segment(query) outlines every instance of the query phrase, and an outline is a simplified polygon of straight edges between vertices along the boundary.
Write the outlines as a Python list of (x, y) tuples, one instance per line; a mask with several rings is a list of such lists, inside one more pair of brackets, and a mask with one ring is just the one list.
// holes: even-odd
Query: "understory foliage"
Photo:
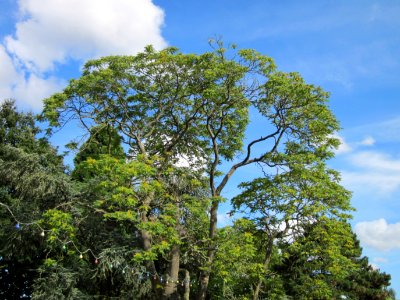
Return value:
[[(340, 128), (328, 105), (328, 94), (320, 88), (305, 82), (298, 73), (286, 73), (278, 71), (272, 59), (253, 50), (227, 49), (218, 41), (212, 51), (200, 55), (184, 54), (171, 47), (157, 52), (150, 46), (136, 56), (113, 56), (87, 61), (80, 78), (72, 80), (64, 90), (44, 100), (44, 109), (39, 119), (49, 125), (47, 134), (72, 126), (86, 132), (86, 140), (65, 141), (75, 154), (73, 171), (64, 168), (60, 157), (37, 126), (33, 115), (18, 112), (13, 101), (5, 101), (0, 108), (0, 212), (1, 216), (0, 241), (0, 294), (2, 298), (63, 299), (390, 299), (394, 294), (389, 290), (390, 276), (370, 267), (348, 222), (351, 216), (350, 193), (340, 185), (340, 174), (325, 165), (340, 142), (332, 136)], [(230, 204), (233, 224), (224, 226), (217, 224), (222, 201)], [(247, 131), (248, 125), (257, 120), (257, 139)], [(237, 188), (236, 196), (227, 200), (224, 195)], [(252, 172), (239, 172), (248, 167)], [(251, 121), (250, 113), (258, 117)]]

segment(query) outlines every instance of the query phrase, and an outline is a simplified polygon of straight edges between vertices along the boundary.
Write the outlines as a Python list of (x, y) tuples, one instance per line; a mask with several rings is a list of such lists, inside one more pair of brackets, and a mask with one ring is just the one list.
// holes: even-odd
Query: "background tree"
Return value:
[[(372, 268), (368, 263), (368, 259), (361, 256), (362, 251), (349, 223), (332, 219), (322, 218), (315, 222), (304, 225), (304, 230), (302, 235), (292, 243), (288, 243), (282, 247), (283, 262), (274, 266), (275, 271), (281, 274), (287, 294), (296, 299), (339, 299), (345, 297), (349, 299), (386, 299), (390, 296), (387, 288), (390, 283), (390, 276)], [(368, 278), (364, 282), (362, 278)]]
[[(83, 181), (85, 177), (91, 177), (91, 174), (82, 174), (81, 163), (87, 160), (88, 158), (97, 159), (102, 155), (107, 154), (113, 157), (120, 158), (125, 158), (126, 156), (121, 144), (122, 140), (114, 128), (107, 125), (103, 126), (99, 125), (99, 126), (91, 128), (88, 140), (81, 146), (77, 154), (74, 159), (74, 163), (75, 167), (72, 173), (72, 178), (78, 180)], [(75, 143), (69, 143), (69, 148), (74, 150), (78, 144)]]
[[(254, 289), (253, 299), (258, 299), (265, 279), (269, 277), (272, 254), (277, 243), (285, 239), (296, 240), (297, 236), (301, 235), (305, 225), (319, 221), (323, 216), (328, 215), (343, 218), (347, 216), (345, 212), (350, 209), (349, 202), (349, 192), (339, 185), (338, 173), (328, 169), (310, 153), (305, 153), (296, 158), (289, 161), (282, 172), (268, 177), (258, 178), (250, 182), (240, 184), (244, 191), (233, 199), (234, 206), (239, 209), (249, 217), (260, 231), (265, 242), (264, 249), (259, 249), (264, 255), (263, 267), (265, 275), (259, 277)], [(298, 164), (301, 160), (309, 163)], [(344, 237), (339, 235), (339, 239)]]
[(217, 241), (218, 247), (216, 254), (213, 271), (211, 275), (210, 288), (210, 298), (215, 299), (241, 299), (251, 297), (252, 293), (252, 285), (258, 278), (263, 269), (262, 258), (259, 254), (259, 247), (260, 240), (255, 227), (251, 221), (244, 219), (237, 219), (232, 226), (227, 226), (218, 229), (218, 237)]
[(1, 218), (0, 235), (0, 263), (1, 267), (0, 288), (0, 294), (2, 298), (28, 298), (31, 293), (31, 287), (33, 280), (37, 275), (37, 269), (45, 255), (45, 233), (39, 222), (43, 212), (69, 200), (73, 190), (65, 173), (61, 157), (57, 155), (56, 149), (52, 148), (45, 138), (36, 138), (40, 131), (35, 124), (34, 115), (18, 112), (13, 101), (7, 100), (0, 107), (0, 214)]

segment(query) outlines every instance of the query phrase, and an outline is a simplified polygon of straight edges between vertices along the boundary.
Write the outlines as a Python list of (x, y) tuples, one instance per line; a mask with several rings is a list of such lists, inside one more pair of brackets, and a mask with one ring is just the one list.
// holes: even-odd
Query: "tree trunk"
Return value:
[(210, 213), (210, 222), (209, 237), (210, 241), (209, 248), (207, 252), (207, 262), (205, 270), (202, 270), (200, 274), (200, 284), (199, 289), (197, 295), (197, 300), (202, 300), (206, 299), (211, 268), (214, 259), (216, 248), (216, 246), (214, 241), (216, 233), (217, 227), (217, 221), (218, 201), (214, 201), (211, 208)]
[[(155, 293), (156, 294), (158, 299), (159, 299), (161, 295), (162, 289), (159, 288), (163, 285), (161, 285), (160, 277), (159, 277), (155, 266), (154, 261), (146, 261), (145, 264), (147, 269), (151, 274), (151, 278), (152, 288)], [(148, 231), (144, 230), (140, 230), (143, 247), (143, 249), (146, 251), (150, 250), (151, 246), (151, 235)], [(148, 206), (151, 202), (153, 198), (154, 194), (150, 193), (143, 202), (143, 205)], [(140, 214), (140, 218), (142, 223), (148, 222), (146, 211), (142, 211)]]
[(184, 288), (184, 294), (183, 299), (185, 300), (189, 300), (190, 298), (190, 274), (188, 270), (185, 270)]
[[(159, 299), (160, 292), (161, 292), (159, 287), (161, 286), (161, 282), (159, 277), (155, 266), (154, 261), (146, 261), (145, 265), (146, 265), (147, 270), (151, 273), (151, 278), (152, 288), (153, 290), (156, 294)], [(141, 234), (143, 245), (143, 247), (145, 251), (149, 250), (151, 246), (151, 238), (150, 234), (146, 231), (142, 229)]]
[[(267, 273), (269, 265), (271, 259), (273, 243), (273, 238), (269, 236), (269, 240), (267, 246), (265, 258), (263, 266), (264, 272)], [(253, 294), (253, 300), (258, 300), (260, 291), (261, 291), (262, 282), (262, 278), (259, 278), (259, 279)]]
[(163, 294), (163, 299), (179, 299), (179, 295), (177, 289), (179, 272), (180, 262), (180, 249), (179, 245), (174, 245), (171, 250), (171, 261), (169, 264), (169, 268), (167, 272), (167, 276), (166, 283)]

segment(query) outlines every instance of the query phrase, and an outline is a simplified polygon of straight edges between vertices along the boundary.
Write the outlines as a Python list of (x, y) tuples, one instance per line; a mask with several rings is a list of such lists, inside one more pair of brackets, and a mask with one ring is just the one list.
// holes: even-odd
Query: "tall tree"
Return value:
[[(272, 59), (253, 50), (224, 49), (218, 42), (215, 51), (199, 55), (181, 53), (174, 47), (157, 52), (151, 46), (135, 56), (114, 56), (90, 61), (85, 65), (82, 77), (71, 81), (67, 88), (45, 100), (44, 118), (54, 127), (61, 126), (73, 118), (89, 131), (96, 126), (109, 126), (115, 128), (129, 148), (128, 153), (131, 159), (149, 161), (158, 174), (168, 174), (170, 168), (177, 165), (182, 158), (187, 158), (189, 168), (207, 176), (210, 203), (208, 207), (209, 226), (204, 264), (199, 268), (197, 299), (205, 299), (217, 249), (217, 215), (222, 193), (235, 172), (239, 169), (254, 163), (262, 165), (265, 174), (273, 174), (277, 168), (290, 164), (311, 165), (315, 162), (322, 162), (332, 156), (332, 147), (339, 143), (332, 135), (340, 127), (327, 105), (328, 94), (318, 87), (308, 84), (296, 73), (285, 73), (277, 71)], [(260, 128), (260, 138), (249, 140), (244, 136), (251, 108), (258, 111), (265, 125)], [(144, 249), (158, 248), (162, 245), (155, 232), (149, 231), (146, 226), (140, 226), (140, 235)], [(142, 198), (141, 207), (160, 207), (158, 195), (150, 190), (146, 197)], [(143, 209), (140, 213), (140, 224), (148, 224), (151, 220), (151, 210)], [(152, 175), (140, 180), (162, 182), (163, 176)], [(180, 216), (185, 207), (175, 205), (176, 216)], [(231, 165), (226, 172), (222, 172), (220, 167), (223, 162)], [(169, 249), (177, 249), (178, 242), (167, 244)], [(148, 270), (154, 272), (154, 265), (149, 259)], [(159, 286), (156, 275), (152, 287)], [(339, 205), (333, 200), (327, 204)]]

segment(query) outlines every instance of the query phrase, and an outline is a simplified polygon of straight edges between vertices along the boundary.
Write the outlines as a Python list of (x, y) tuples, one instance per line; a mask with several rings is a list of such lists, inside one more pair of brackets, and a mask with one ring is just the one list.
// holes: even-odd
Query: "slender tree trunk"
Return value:
[(184, 294), (183, 299), (186, 300), (190, 300), (190, 273), (189, 271), (185, 269), (185, 273), (184, 286)]
[(201, 271), (200, 276), (200, 285), (197, 297), (198, 300), (202, 300), (206, 299), (206, 298), (211, 270), (211, 267), (215, 256), (216, 246), (214, 241), (217, 229), (217, 222), (218, 202), (214, 201), (211, 208), (210, 213), (210, 222), (209, 235), (210, 241), (209, 248), (207, 252), (207, 258), (206, 269)]
[(180, 264), (180, 249), (179, 245), (174, 245), (171, 250), (171, 261), (169, 264), (169, 268), (167, 274), (167, 279), (163, 294), (163, 299), (179, 299), (179, 297), (177, 289), (179, 272)]
[[(265, 258), (263, 266), (264, 272), (267, 273), (269, 267), (270, 259), (271, 261), (273, 242), (273, 238), (269, 236), (269, 240), (267, 246)], [(254, 291), (253, 298), (253, 300), (258, 300), (262, 285), (262, 278), (259, 278), (258, 282)]]
[[(152, 288), (156, 295), (159, 300), (161, 295), (162, 290), (160, 288), (162, 285), (155, 266), (154, 261), (146, 261), (145, 264), (147, 269), (151, 274), (151, 278)], [(144, 230), (140, 230), (143, 247), (143, 249), (146, 251), (150, 250), (151, 246), (151, 235), (148, 231)], [(150, 193), (143, 202), (144, 207), (145, 206), (149, 206), (153, 198), (154, 194)], [(148, 220), (147, 215), (145, 211), (140, 212), (140, 218), (142, 223), (148, 222)]]

